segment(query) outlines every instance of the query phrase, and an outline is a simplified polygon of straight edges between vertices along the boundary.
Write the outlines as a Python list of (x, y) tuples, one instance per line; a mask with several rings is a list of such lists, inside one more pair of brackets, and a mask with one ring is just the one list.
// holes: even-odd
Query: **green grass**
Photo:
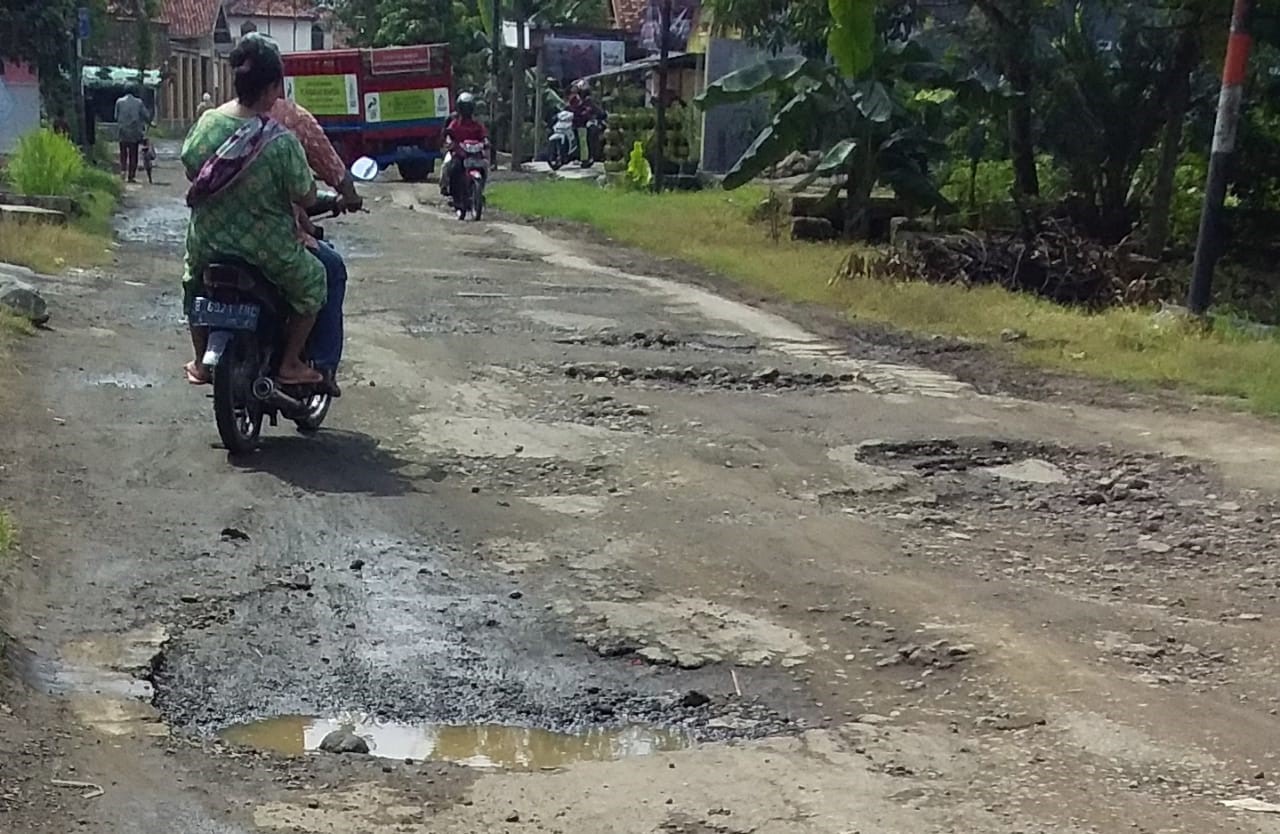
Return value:
[(8, 161), (6, 171), (8, 181), (22, 194), (33, 195), (72, 196), (78, 181), (86, 166), (85, 160), (76, 146), (69, 139), (48, 129), (39, 129), (22, 136)]
[[(56, 273), (73, 266), (84, 267), (102, 264), (110, 259), (109, 243), (112, 231), (112, 214), (124, 190), (118, 177), (112, 173), (82, 162), (71, 181), (61, 186), (60, 196), (72, 196), (82, 212), (65, 227), (25, 222), (0, 222), (0, 261), (18, 264), (43, 273)], [(14, 163), (11, 159), (4, 175), (15, 182)], [(26, 191), (39, 194), (52, 192)]]
[[(1135, 385), (1158, 386), (1241, 399), (1249, 409), (1280, 415), (1280, 341), (1220, 325), (1208, 331), (1178, 323), (1161, 323), (1149, 309), (1120, 308), (1093, 314), (1060, 306), (1038, 298), (990, 287), (972, 289), (860, 277), (830, 282), (849, 250), (848, 246), (771, 241), (765, 224), (751, 222), (751, 212), (764, 196), (762, 188), (655, 195), (604, 189), (592, 184), (557, 181), (495, 184), (489, 195), (494, 206), (531, 218), (553, 218), (586, 223), (622, 243), (706, 267), (756, 289), (791, 301), (813, 303), (843, 311), (851, 319), (879, 323), (922, 334), (939, 334), (983, 342), (1036, 366), (1079, 373)], [(1006, 345), (1001, 334), (1010, 329), (1026, 332), (1027, 339)]]
[(16, 545), (17, 539), (17, 530), (10, 515), (6, 512), (0, 509), (0, 557), (4, 556)]
[(57, 273), (74, 266), (85, 267), (105, 263), (110, 260), (109, 237), (74, 226), (60, 227), (43, 224), (22, 222), (0, 222), (0, 261), (21, 265), (42, 273)]

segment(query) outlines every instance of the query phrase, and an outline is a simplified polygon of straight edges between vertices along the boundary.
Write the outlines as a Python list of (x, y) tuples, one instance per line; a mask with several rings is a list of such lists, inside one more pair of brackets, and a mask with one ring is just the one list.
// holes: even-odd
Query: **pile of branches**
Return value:
[[(1032, 293), (1063, 304), (1099, 309), (1110, 306), (1153, 303), (1161, 297), (1164, 284), (1157, 272), (1158, 264), (1121, 246), (1107, 246), (1080, 235), (1068, 220), (1051, 218), (1039, 221), (1034, 227), (1018, 233), (989, 232), (942, 235), (915, 234), (895, 248), (873, 271), (891, 280), (921, 280), (933, 283), (955, 283), (971, 286), (995, 284), (1013, 291)], [(857, 271), (860, 266), (851, 260), (844, 270)]]

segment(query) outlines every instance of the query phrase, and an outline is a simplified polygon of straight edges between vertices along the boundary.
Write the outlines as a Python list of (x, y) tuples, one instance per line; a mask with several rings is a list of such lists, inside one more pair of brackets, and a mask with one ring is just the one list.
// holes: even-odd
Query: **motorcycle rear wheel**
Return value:
[(295, 420), (299, 431), (308, 434), (318, 432), (327, 416), (333, 400), (329, 394), (319, 393), (313, 395), (307, 399), (308, 412), (306, 416)]
[(567, 154), (564, 149), (564, 144), (563, 140), (558, 139), (551, 142), (548, 155), (548, 163), (552, 171), (558, 171), (565, 163)]
[(481, 220), (484, 208), (484, 197), (482, 184), (473, 179), (470, 182), (471, 194), (470, 201), (473, 218), (476, 222)]
[(248, 454), (258, 447), (264, 415), (261, 406), (251, 393), (256, 370), (257, 351), (252, 336), (240, 335), (231, 340), (214, 371), (214, 415), (219, 434), (227, 451), (234, 455)]

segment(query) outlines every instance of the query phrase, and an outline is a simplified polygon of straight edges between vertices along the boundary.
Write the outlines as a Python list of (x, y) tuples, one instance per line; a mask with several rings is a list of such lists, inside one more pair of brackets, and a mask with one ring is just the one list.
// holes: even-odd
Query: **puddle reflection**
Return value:
[(607, 761), (687, 748), (692, 741), (680, 732), (641, 726), (590, 730), (575, 734), (554, 733), (543, 730), (497, 725), (454, 726), (431, 724), (415, 725), (290, 716), (284, 716), (229, 728), (221, 734), (224, 739), (235, 744), (297, 756), (317, 750), (325, 737), (335, 730), (349, 730), (367, 740), (372, 755), (384, 758), (445, 761), (482, 768), (533, 769), (556, 767), (584, 761)]

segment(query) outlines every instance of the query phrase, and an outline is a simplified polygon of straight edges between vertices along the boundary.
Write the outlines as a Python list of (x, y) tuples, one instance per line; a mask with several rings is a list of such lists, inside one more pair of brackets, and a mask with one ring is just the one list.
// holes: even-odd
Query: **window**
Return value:
[(325, 33), (323, 27), (318, 24), (314, 24), (311, 28), (311, 50), (316, 51), (325, 49)]

